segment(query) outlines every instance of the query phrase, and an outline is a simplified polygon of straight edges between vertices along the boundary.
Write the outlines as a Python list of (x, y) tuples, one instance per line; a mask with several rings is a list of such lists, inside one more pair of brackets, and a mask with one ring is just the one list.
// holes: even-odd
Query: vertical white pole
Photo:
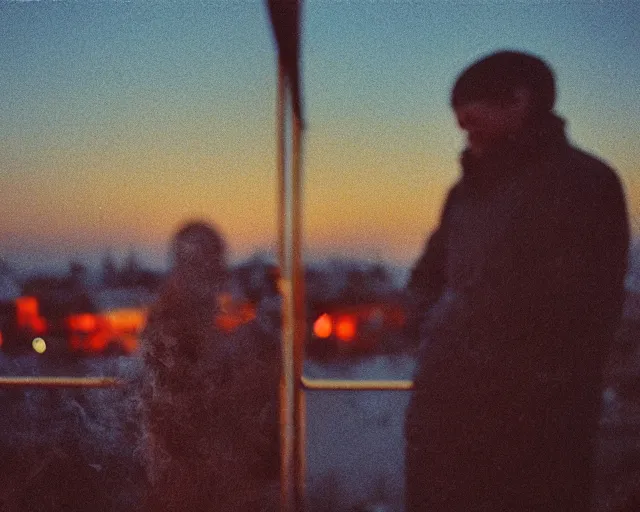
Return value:
[(303, 178), (302, 171), (303, 149), (303, 126), (296, 109), (292, 109), (293, 120), (292, 127), (293, 142), (292, 147), (291, 184), (291, 218), (290, 222), (291, 234), (291, 259), (293, 303), (293, 312), (294, 327), (293, 331), (294, 383), (294, 427), (295, 443), (296, 511), (305, 511), (306, 446), (305, 429), (306, 424), (305, 411), (305, 394), (302, 384), (302, 380), (304, 361), (304, 345), (306, 337), (306, 315), (304, 281), (304, 270), (302, 262), (302, 218)]
[[(291, 86), (281, 64), (279, 64), (277, 117), (278, 129), (278, 197), (279, 201), (278, 210), (280, 289), (282, 300), (282, 371), (280, 385), (281, 459), (281, 488), (282, 510), (288, 512), (299, 512), (305, 509), (306, 446), (305, 437), (305, 407), (302, 377), (304, 358), (304, 344), (306, 336), (306, 318), (304, 292), (304, 275), (301, 253), (302, 227), (302, 139), (303, 127), (298, 111), (292, 104)], [(287, 138), (289, 127), (291, 135), (290, 152)]]
[(281, 339), (282, 361), (280, 384), (280, 455), (281, 511), (286, 512), (295, 512), (294, 421), (294, 388), (295, 376), (293, 372), (293, 328), (291, 276), (288, 254), (287, 218), (286, 141), (286, 79), (281, 64), (278, 68), (277, 128), (278, 146), (277, 154), (278, 178), (278, 239), (280, 279), (279, 287), (282, 298), (282, 322)]

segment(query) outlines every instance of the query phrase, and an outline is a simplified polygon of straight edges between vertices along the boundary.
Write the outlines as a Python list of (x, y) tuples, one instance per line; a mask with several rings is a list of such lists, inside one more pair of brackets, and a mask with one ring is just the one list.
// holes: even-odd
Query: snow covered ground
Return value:
[[(313, 510), (326, 511), (350, 510), (359, 505), (386, 504), (385, 511), (402, 511), (402, 504), (404, 460), (404, 442), (403, 431), (404, 413), (411, 394), (405, 391), (308, 391), (307, 396), (307, 491)], [(378, 356), (357, 361), (351, 364), (320, 364), (309, 362), (305, 370), (308, 377), (362, 380), (371, 379), (408, 379), (412, 377), (415, 361), (410, 356)]]
[[(407, 391), (308, 391), (307, 396), (307, 495), (310, 512), (352, 512), (356, 510), (378, 510), (402, 512), (404, 439), (403, 432), (404, 413), (410, 397)], [(103, 475), (100, 480), (108, 487), (112, 502), (112, 510), (134, 510), (135, 497), (140, 488), (138, 456), (136, 442), (136, 421), (127, 388), (100, 390), (0, 390), (0, 453), (27, 451), (39, 457), (52, 447), (69, 450)], [(117, 376), (125, 380), (134, 379), (140, 369), (140, 361), (134, 357), (97, 358), (59, 362), (33, 356), (8, 358), (0, 355), (0, 375), (56, 375)], [(609, 512), (618, 500), (610, 498), (603, 493), (629, 493), (629, 487), (619, 488), (620, 475), (614, 467), (640, 449), (630, 432), (619, 437), (616, 428), (626, 409), (615, 389), (608, 388), (604, 395), (603, 424), (606, 434), (600, 458), (601, 470), (612, 479), (602, 482), (598, 511)], [(305, 372), (308, 377), (348, 379), (410, 379), (416, 362), (409, 355), (383, 355), (348, 361), (327, 363), (307, 361)], [(0, 474), (0, 502), (6, 489), (2, 487), (9, 475)], [(384, 505), (379, 509), (358, 507)], [(14, 478), (22, 478), (17, 471)]]
[[(311, 510), (341, 512), (366, 503), (383, 502), (389, 507), (383, 510), (402, 511), (403, 444), (402, 429), (404, 413), (409, 397), (407, 392), (389, 392), (313, 391), (307, 395), (307, 474), (308, 500)], [(132, 504), (125, 499), (135, 484), (136, 476), (131, 473), (137, 466), (136, 419), (127, 389), (59, 390), (25, 389), (0, 390), (0, 406), (4, 412), (0, 417), (0, 450), (23, 450), (43, 455), (52, 447), (73, 451), (87, 463), (105, 473), (111, 470), (113, 461), (127, 461), (129, 473), (121, 471), (120, 496), (114, 497), (118, 510), (125, 510)], [(61, 362), (29, 355), (10, 358), (0, 355), (0, 375), (27, 375), (116, 376), (126, 380), (134, 379), (140, 369), (140, 361), (134, 357), (92, 358)], [(379, 356), (356, 361), (337, 363), (307, 363), (306, 373), (309, 377), (349, 379), (410, 379), (415, 362), (408, 356)]]

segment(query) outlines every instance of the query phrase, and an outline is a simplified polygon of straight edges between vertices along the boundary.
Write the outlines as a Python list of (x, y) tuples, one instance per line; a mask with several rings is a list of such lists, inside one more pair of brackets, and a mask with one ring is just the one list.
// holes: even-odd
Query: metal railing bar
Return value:
[(414, 389), (414, 384), (412, 380), (359, 380), (337, 379), (323, 379), (309, 378), (302, 376), (301, 381), (302, 385), (305, 390), (315, 391), (324, 390), (349, 391), (410, 391)]
[(119, 379), (112, 377), (42, 377), (20, 376), (14, 376), (10, 377), (0, 377), (0, 388), (30, 387), (49, 388), (110, 388), (124, 386), (125, 382)]
[[(53, 387), (106, 388), (123, 386), (127, 383), (114, 377), (45, 377), (14, 376), (10, 377), (0, 377), (0, 388), (7, 387)], [(314, 391), (323, 390), (350, 391), (409, 391), (413, 390), (414, 385), (412, 380), (369, 380), (327, 379), (309, 378), (302, 376), (301, 383), (304, 390)]]

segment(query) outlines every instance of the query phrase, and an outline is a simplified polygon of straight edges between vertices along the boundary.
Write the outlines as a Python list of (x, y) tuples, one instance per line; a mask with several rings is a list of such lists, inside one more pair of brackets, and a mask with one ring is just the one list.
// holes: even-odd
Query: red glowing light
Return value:
[(33, 319), (39, 317), (39, 307), (37, 299), (33, 297), (24, 296), (16, 299), (15, 303), (16, 305), (16, 319), (19, 328), (26, 328), (31, 326)]
[(33, 334), (41, 335), (46, 333), (47, 325), (46, 320), (39, 315), (39, 305), (38, 301), (35, 297), (23, 296), (15, 299), (16, 309), (16, 321), (19, 328), (31, 330)]
[(327, 338), (331, 335), (333, 327), (331, 317), (326, 313), (318, 317), (314, 323), (313, 330), (314, 334), (319, 338)]
[(38, 316), (33, 318), (31, 322), (31, 327), (34, 334), (41, 335), (45, 334), (47, 331), (47, 322), (45, 318)]
[(90, 332), (95, 330), (97, 326), (97, 320), (94, 314), (81, 314), (73, 315), (68, 317), (68, 325), (71, 330), (76, 331), (86, 332)]
[(337, 320), (336, 325), (336, 335), (339, 340), (346, 342), (350, 342), (355, 338), (356, 334), (356, 322), (354, 316), (342, 316)]

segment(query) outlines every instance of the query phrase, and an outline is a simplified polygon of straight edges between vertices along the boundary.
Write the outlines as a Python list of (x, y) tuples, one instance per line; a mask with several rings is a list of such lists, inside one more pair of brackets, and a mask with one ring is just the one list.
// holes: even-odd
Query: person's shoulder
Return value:
[(621, 189), (621, 183), (618, 174), (611, 165), (600, 158), (594, 155), (574, 146), (569, 146), (564, 157), (566, 159), (562, 171), (563, 178), (579, 190), (583, 190), (587, 192), (591, 191), (598, 194), (608, 191)]
[(446, 220), (457, 205), (464, 202), (465, 188), (462, 178), (460, 178), (449, 188), (445, 196), (445, 199), (441, 211), (441, 219)]
[(572, 145), (567, 145), (561, 150), (552, 152), (549, 158), (542, 161), (545, 169), (544, 173), (546, 177), (541, 183), (544, 187), (544, 193), (549, 198), (544, 203), (548, 206), (554, 205), (558, 207), (550, 211), (550, 215), (563, 213), (569, 215), (587, 209), (595, 214), (599, 210), (620, 211), (624, 210), (624, 194), (621, 180), (613, 167), (598, 157)]
[(462, 193), (464, 187), (463, 180), (464, 179), (460, 178), (452, 184), (446, 194), (445, 199), (445, 204), (451, 203), (456, 201)]
[(594, 230), (620, 234), (621, 239), (625, 237), (627, 218), (625, 194), (621, 180), (612, 166), (596, 156), (574, 146), (568, 146), (553, 167), (553, 181), (546, 184), (552, 199), (546, 202), (551, 205), (550, 214), (578, 228), (591, 236)]

